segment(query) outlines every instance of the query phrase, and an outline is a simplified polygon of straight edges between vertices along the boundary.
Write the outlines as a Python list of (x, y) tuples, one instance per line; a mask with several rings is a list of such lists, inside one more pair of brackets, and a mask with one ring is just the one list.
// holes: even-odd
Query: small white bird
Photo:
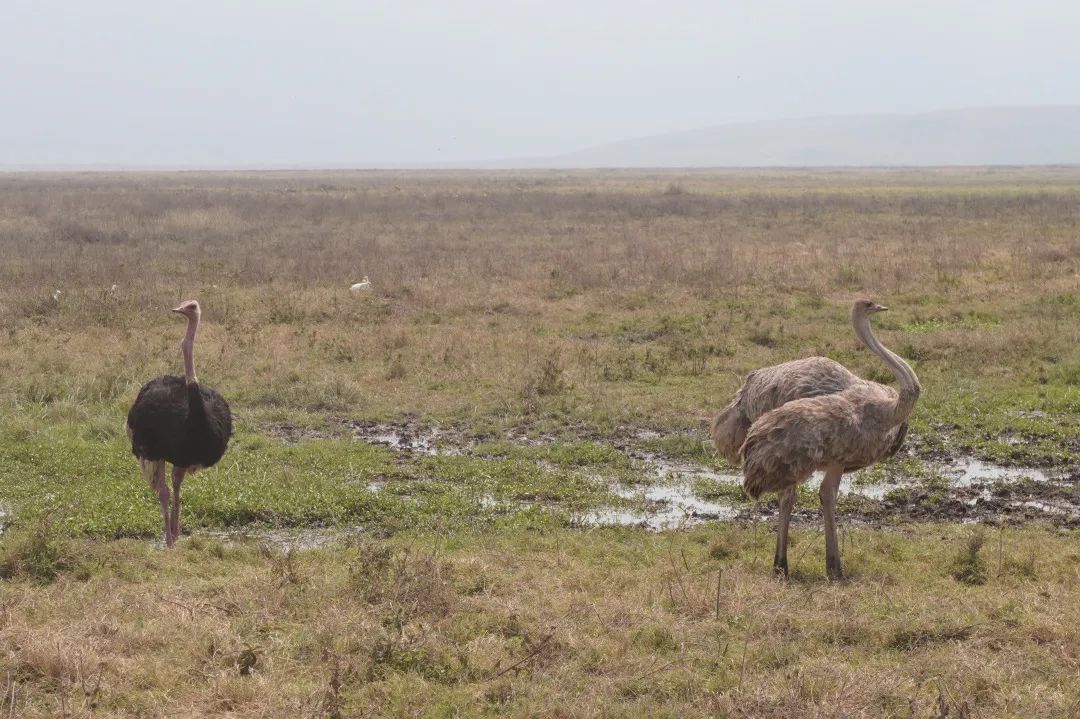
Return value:
[(60, 289), (55, 289), (53, 293), (52, 294), (52, 298), (55, 302), (59, 302), (62, 292)]
[(351, 292), (359, 292), (365, 289), (370, 288), (370, 282), (366, 274), (361, 281), (353, 284), (349, 287)]

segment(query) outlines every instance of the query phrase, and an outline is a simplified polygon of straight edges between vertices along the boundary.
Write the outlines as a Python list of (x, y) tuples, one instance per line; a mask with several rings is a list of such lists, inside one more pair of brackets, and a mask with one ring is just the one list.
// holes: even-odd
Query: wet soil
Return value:
[[(598, 507), (575, 517), (574, 523), (585, 526), (628, 525), (660, 531), (717, 519), (761, 520), (774, 516), (778, 508), (775, 497), (755, 503), (738, 496), (739, 471), (666, 455), (652, 447), (666, 435), (652, 428), (620, 427), (607, 435), (586, 427), (570, 427), (560, 434), (537, 432), (524, 426), (496, 436), (474, 434), (461, 427), (433, 427), (413, 418), (388, 424), (330, 417), (331, 431), (322, 432), (280, 423), (268, 429), (283, 441), (295, 442), (322, 436), (345, 436), (386, 447), (405, 458), (414, 455), (468, 455), (480, 442), (496, 440), (531, 446), (573, 441), (604, 442), (627, 454), (643, 477), (632, 485), (614, 483), (610, 490), (636, 507)], [(907, 456), (917, 458), (924, 469), (916, 476), (891, 475), (875, 482), (857, 472), (846, 476), (841, 488), (841, 512), (848, 520), (877, 524), (902, 521), (951, 521), (997, 523), (1021, 523), (1037, 520), (1068, 528), (1080, 527), (1080, 468), (1009, 467), (936, 451), (923, 456), (915, 445), (907, 448)], [(797, 507), (794, 520), (819, 521), (819, 511)], [(716, 497), (698, 494), (703, 480), (708, 485), (731, 489)], [(820, 481), (820, 474), (807, 483), (812, 490)]]

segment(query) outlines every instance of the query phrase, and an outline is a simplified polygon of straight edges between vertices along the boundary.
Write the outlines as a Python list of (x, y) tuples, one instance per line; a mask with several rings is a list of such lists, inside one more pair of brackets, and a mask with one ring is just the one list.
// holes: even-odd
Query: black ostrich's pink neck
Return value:
[(188, 318), (187, 332), (181, 344), (182, 351), (184, 359), (185, 375), (185, 381), (187, 385), (197, 384), (198, 381), (195, 372), (194, 359), (193, 354), (195, 338), (199, 322), (199, 315), (193, 315)]

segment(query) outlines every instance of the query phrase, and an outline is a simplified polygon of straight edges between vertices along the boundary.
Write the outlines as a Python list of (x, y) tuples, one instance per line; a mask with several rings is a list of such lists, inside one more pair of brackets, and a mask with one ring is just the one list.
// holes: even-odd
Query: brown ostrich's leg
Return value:
[(838, 489), (843, 472), (843, 467), (834, 467), (827, 470), (819, 492), (823, 513), (826, 549), (826, 567), (828, 578), (832, 580), (839, 580), (843, 578), (835, 522), (835, 513)]
[(788, 573), (787, 552), (788, 536), (790, 520), (796, 498), (796, 485), (791, 486), (780, 493), (780, 509), (776, 549), (774, 561), (774, 570), (777, 575), (786, 577)]
[(180, 531), (179, 518), (181, 503), (181, 484), (188, 468), (173, 466), (172, 479), (173, 493), (170, 523), (170, 529), (174, 543), (180, 537)]

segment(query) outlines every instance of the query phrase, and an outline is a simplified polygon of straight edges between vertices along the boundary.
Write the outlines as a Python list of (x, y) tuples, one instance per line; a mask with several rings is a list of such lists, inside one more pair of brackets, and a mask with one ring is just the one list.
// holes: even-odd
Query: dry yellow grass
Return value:
[(1035, 528), (990, 534), (977, 559), (985, 568), (984, 584), (959, 582), (954, 575), (971, 529), (924, 526), (896, 532), (851, 531), (846, 535), (851, 581), (829, 585), (817, 570), (820, 538), (802, 537), (793, 581), (776, 580), (764, 560), (771, 538), (756, 527), (726, 527), (660, 535), (621, 530), (384, 541), (373, 540), (293, 553), (191, 538), (171, 553), (135, 543), (77, 544), (78, 565), (45, 587), (24, 578), (0, 585), (0, 677), (7, 677), (5, 709), (20, 717), (130, 717), (589, 716), (876, 717), (1070, 717), (1080, 711), (1080, 587), (1075, 537)]
[[(879, 324), (885, 340), (913, 361), (927, 391), (913, 424), (916, 437), (950, 432), (968, 446), (1026, 461), (1061, 461), (1079, 450), (1059, 429), (1073, 428), (1080, 371), (1077, 205), (1080, 200), (1080, 170), (1040, 170), (676, 172), (105, 174), (0, 176), (0, 327), (8, 333), (0, 349), (4, 406), (68, 407), (112, 423), (142, 381), (175, 366), (176, 323), (163, 311), (182, 297), (197, 296), (206, 308), (200, 371), (259, 425), (280, 414), (346, 412), (359, 417), (421, 416), (490, 428), (539, 422), (555, 428), (574, 422), (603, 427), (626, 423), (685, 428), (723, 404), (748, 370), (798, 356), (826, 352), (865, 374), (887, 380), (877, 362), (859, 348), (845, 320), (852, 296), (871, 295), (895, 307)], [(350, 283), (367, 274), (374, 289), (358, 297), (346, 292)], [(557, 392), (537, 393), (537, 380), (555, 371)], [(1033, 440), (1020, 448), (1006, 442), (1009, 430)], [(1039, 411), (1046, 421), (1017, 422), (1017, 415)]]

